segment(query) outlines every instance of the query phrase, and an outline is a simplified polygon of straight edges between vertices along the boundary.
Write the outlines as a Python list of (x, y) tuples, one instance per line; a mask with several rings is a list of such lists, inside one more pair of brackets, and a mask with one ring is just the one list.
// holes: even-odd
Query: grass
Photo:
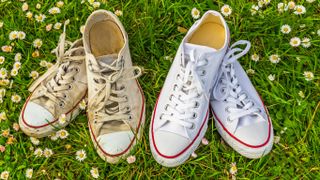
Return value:
[[(61, 9), (61, 13), (56, 15), (49, 15), (48, 10), (55, 5), (55, 0), (28, 1), (30, 11), (34, 14), (42, 13), (48, 16), (43, 23), (37, 23), (34, 18), (28, 21), (21, 9), (22, 2), (9, 0), (0, 4), (0, 20), (5, 24), (0, 30), (0, 46), (15, 43), (14, 50), (11, 54), (0, 51), (0, 56), (4, 56), (6, 60), (0, 67), (10, 71), (14, 62), (14, 55), (19, 51), (22, 55), (22, 67), (16, 77), (10, 77), (13, 81), (12, 88), (4, 86), (7, 92), (0, 106), (0, 112), (6, 112), (8, 119), (0, 122), (0, 131), (10, 128), (10, 132), (16, 139), (14, 144), (6, 145), (6, 151), (0, 154), (0, 172), (7, 170), (10, 174), (10, 179), (24, 179), (26, 168), (34, 168), (34, 179), (91, 179), (90, 171), (92, 166), (99, 169), (101, 179), (147, 179), (151, 178), (168, 179), (227, 179), (231, 177), (228, 172), (232, 162), (236, 162), (238, 168), (237, 179), (316, 179), (320, 177), (320, 117), (319, 113), (320, 95), (320, 50), (320, 36), (316, 33), (320, 26), (320, 0), (310, 4), (304, 1), (299, 1), (295, 4), (303, 4), (307, 10), (306, 14), (297, 17), (291, 10), (280, 14), (277, 10), (277, 5), (280, 1), (273, 0), (256, 15), (251, 16), (250, 7), (258, 2), (245, 0), (231, 1), (205, 1), (179, 0), (175, 1), (157, 0), (152, 1), (138, 0), (117, 1), (113, 0), (101, 4), (100, 8), (112, 11), (122, 10), (124, 14), (120, 18), (128, 32), (132, 57), (134, 64), (144, 67), (144, 74), (139, 80), (145, 93), (147, 104), (146, 126), (143, 138), (133, 153), (137, 159), (134, 164), (128, 164), (125, 160), (115, 165), (109, 164), (99, 158), (92, 144), (88, 130), (86, 117), (83, 112), (67, 129), (71, 135), (65, 140), (52, 141), (48, 138), (41, 139), (39, 147), (43, 149), (47, 147), (54, 151), (54, 155), (49, 158), (36, 158), (30, 148), (35, 147), (21, 131), (15, 132), (12, 128), (13, 123), (18, 122), (18, 117), (24, 101), (29, 95), (27, 89), (33, 80), (28, 75), (33, 69), (42, 74), (47, 70), (39, 65), (41, 60), (45, 60), (55, 63), (55, 56), (49, 52), (56, 46), (61, 30), (46, 31), (45, 26), (50, 23), (63, 22), (67, 19), (71, 21), (67, 28), (67, 39), (75, 40), (81, 37), (80, 28), (94, 9), (86, 1), (83, 5), (78, 1), (64, 0), (65, 4)], [(153, 106), (165, 79), (171, 63), (165, 56), (174, 57), (177, 49), (185, 34), (178, 31), (178, 26), (188, 28), (196, 21), (190, 15), (192, 7), (198, 8), (202, 14), (209, 9), (219, 10), (225, 4), (229, 4), (233, 9), (231, 16), (226, 18), (230, 29), (232, 42), (242, 39), (248, 40), (253, 44), (249, 54), (239, 60), (245, 70), (252, 68), (255, 72), (250, 78), (266, 104), (273, 122), (275, 135), (281, 138), (279, 143), (274, 145), (272, 152), (265, 157), (255, 160), (248, 159), (240, 155), (227, 145), (222, 142), (211, 118), (206, 136), (210, 142), (208, 146), (201, 145), (197, 150), (198, 157), (189, 159), (185, 164), (175, 168), (166, 168), (156, 163), (151, 154), (149, 144), (148, 129)], [(298, 47), (291, 47), (289, 43), (290, 39), (296, 36), (301, 38), (310, 37), (312, 46), (308, 48)], [(10, 41), (7, 36), (13, 29), (26, 32), (26, 39)], [(33, 58), (31, 54), (35, 50), (31, 43), (37, 38), (42, 39), (44, 43), (40, 50), (40, 57)], [(85, 149), (88, 157), (82, 162), (75, 160), (75, 151)], [(269, 60), (270, 54), (279, 54), (282, 60), (277, 64), (272, 64)], [(281, 34), (280, 27), (285, 24), (289, 24), (293, 30), (288, 34)], [(312, 81), (306, 81), (303, 75), (304, 71), (312, 71), (315, 77)], [(22, 101), (18, 103), (11, 102), (11, 95), (16, 93), (22, 97)], [(251, 61), (250, 56), (255, 53), (260, 54), (260, 62)], [(0, 136), (0, 145), (5, 145), (7, 138)], [(275, 75), (275, 81), (267, 80), (270, 73)], [(304, 92), (305, 98), (298, 96), (299, 91)], [(35, 8), (37, 2), (42, 5), (40, 9)], [(65, 145), (71, 145), (70, 149), (66, 150)]]

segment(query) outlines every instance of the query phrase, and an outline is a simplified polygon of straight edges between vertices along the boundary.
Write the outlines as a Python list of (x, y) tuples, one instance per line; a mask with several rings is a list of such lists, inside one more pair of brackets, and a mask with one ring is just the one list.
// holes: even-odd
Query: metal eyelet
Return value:
[(125, 95), (124, 97), (126, 101), (128, 101), (128, 97)]
[(76, 72), (80, 72), (80, 71), (79, 67), (77, 67), (75, 68)]
[(204, 70), (201, 72), (201, 76), (207, 75), (206, 74), (206, 70)]
[(131, 111), (131, 109), (128, 105), (126, 108), (127, 111)]
[(209, 63), (208, 59), (205, 59), (205, 66), (209, 64)]
[(166, 104), (164, 109), (167, 110), (169, 105), (167, 104)]
[(177, 83), (176, 85), (175, 83), (173, 88), (174, 92), (178, 87)]
[(226, 107), (225, 110), (226, 112), (230, 113), (229, 107)]
[(195, 123), (192, 122), (192, 126), (190, 128), (191, 130), (195, 129)]
[(59, 102), (59, 107), (62, 108), (64, 107), (64, 102), (60, 101), (62, 102)]
[(69, 83), (68, 89), (71, 90), (72, 89), (72, 85), (70, 84)]
[(163, 118), (163, 114), (161, 114), (159, 118), (161, 121)]
[(131, 120), (133, 119), (131, 114), (130, 116), (129, 114), (128, 119)]
[(197, 101), (196, 100), (194, 108), (198, 108), (199, 106), (199, 102)]
[(67, 95), (65, 94), (62, 95), (64, 96), (62, 97), (67, 98)]
[(193, 119), (197, 118), (197, 114), (195, 113), (193, 113), (192, 117)]

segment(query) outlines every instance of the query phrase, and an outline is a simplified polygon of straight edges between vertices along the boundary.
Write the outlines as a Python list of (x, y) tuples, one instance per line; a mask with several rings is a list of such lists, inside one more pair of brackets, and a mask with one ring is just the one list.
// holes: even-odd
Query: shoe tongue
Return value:
[(118, 55), (119, 54), (108, 54), (110, 55), (106, 55), (100, 56), (96, 58), (100, 65), (108, 64), (108, 65), (112, 64), (116, 59), (117, 61)]
[[(205, 46), (189, 43), (185, 43), (183, 47), (184, 47), (184, 54), (188, 56), (193, 51), (195, 52), (194, 56), (196, 57), (201, 55), (202, 54), (213, 54), (218, 51), (217, 50), (213, 48)], [(183, 66), (186, 62), (182, 62)], [(185, 60), (183, 61), (186, 61), (186, 57)]]

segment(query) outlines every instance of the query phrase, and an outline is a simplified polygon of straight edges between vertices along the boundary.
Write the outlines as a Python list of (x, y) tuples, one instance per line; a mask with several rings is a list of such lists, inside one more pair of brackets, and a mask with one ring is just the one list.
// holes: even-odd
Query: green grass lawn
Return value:
[[(40, 145), (33, 145), (28, 137), (23, 132), (14, 130), (13, 124), (18, 122), (19, 114), (25, 99), (29, 96), (28, 87), (33, 81), (29, 75), (32, 70), (43, 74), (48, 68), (39, 66), (42, 59), (55, 64), (55, 56), (50, 53), (57, 43), (63, 28), (46, 31), (46, 25), (64, 21), (70, 18), (70, 23), (67, 27), (67, 38), (72, 41), (81, 38), (80, 28), (94, 9), (88, 2), (65, 0), (60, 14), (50, 15), (48, 10), (56, 5), (56, 0), (27, 1), (30, 9), (22, 11), (22, 2), (15, 0), (0, 0), (0, 22), (4, 23), (0, 30), (0, 46), (13, 45), (13, 52), (0, 52), (0, 56), (5, 57), (5, 61), (0, 66), (8, 71), (7, 79), (13, 82), (11, 86), (2, 84), (0, 89), (5, 89), (6, 93), (0, 106), (0, 112), (6, 112), (7, 120), (0, 120), (0, 133), (10, 128), (10, 136), (16, 139), (12, 144), (7, 144), (9, 137), (0, 136), (0, 145), (5, 146), (6, 150), (0, 154), (0, 172), (8, 171), (11, 179), (25, 179), (26, 170), (32, 168), (34, 179), (91, 179), (90, 169), (97, 166), (101, 178), (141, 179), (156, 178), (167, 179), (175, 178), (188, 179), (192, 178), (207, 179), (226, 179), (231, 178), (229, 170), (234, 161), (238, 169), (236, 176), (239, 179), (315, 179), (320, 178), (320, 33), (320, 0), (310, 3), (306, 1), (296, 1), (296, 5), (301, 4), (306, 8), (305, 14), (297, 15), (290, 9), (281, 13), (278, 12), (278, 1), (272, 0), (269, 5), (264, 5), (255, 15), (251, 15), (251, 8), (257, 1), (236, 0), (222, 1), (205, 1), (179, 0), (170, 2), (165, 0), (134, 0), (101, 2), (100, 8), (112, 11), (121, 10), (124, 14), (119, 17), (128, 32), (133, 63), (144, 68), (144, 75), (139, 79), (145, 94), (147, 103), (145, 132), (143, 138), (132, 153), (137, 159), (131, 165), (124, 160), (115, 165), (107, 163), (100, 159), (93, 146), (88, 130), (87, 119), (83, 112), (75, 121), (65, 129), (71, 134), (66, 139), (53, 141), (49, 138), (40, 139)], [(181, 29), (190, 27), (195, 21), (190, 14), (193, 7), (197, 8), (202, 14), (210, 9), (219, 11), (224, 4), (228, 4), (232, 9), (231, 15), (226, 17), (231, 33), (231, 43), (241, 39), (248, 40), (253, 44), (249, 54), (239, 60), (245, 70), (250, 69), (250, 78), (266, 104), (273, 122), (275, 136), (280, 137), (280, 141), (275, 144), (270, 154), (260, 159), (251, 160), (241, 156), (222, 141), (211, 118), (206, 136), (209, 141), (209, 145), (200, 145), (196, 152), (198, 156), (175, 168), (166, 168), (156, 163), (151, 154), (148, 133), (152, 110), (171, 64), (170, 57), (173, 58), (180, 43), (185, 34)], [(293, 48), (289, 42), (292, 37), (309, 38), (312, 46), (306, 48), (301, 45)], [(36, 157), (32, 154), (36, 148), (50, 148), (54, 153), (50, 158)], [(22, 53), (21, 68), (16, 76), (9, 75), (15, 61), (15, 53)], [(33, 57), (33, 41), (38, 38), (43, 41), (39, 57)], [(27, 37), (22, 40), (8, 40), (11, 31), (24, 31)], [(87, 158), (82, 162), (77, 161), (75, 153), (82, 148), (87, 152)], [(281, 59), (278, 64), (271, 63), (269, 57), (276, 53)], [(281, 27), (286, 24), (290, 25), (292, 31), (288, 34), (281, 33)], [(42, 23), (35, 20), (36, 14), (45, 14), (46, 18)], [(15, 94), (21, 96), (21, 101), (15, 104), (10, 97)], [(314, 78), (308, 81), (304, 76), (304, 72), (313, 72)], [(250, 58), (254, 53), (259, 55), (259, 61), (255, 62)], [(25, 17), (28, 10), (34, 14), (32, 20)], [(270, 74), (275, 76), (273, 82), (268, 78)], [(40, 9), (35, 8), (37, 3), (41, 4)]]

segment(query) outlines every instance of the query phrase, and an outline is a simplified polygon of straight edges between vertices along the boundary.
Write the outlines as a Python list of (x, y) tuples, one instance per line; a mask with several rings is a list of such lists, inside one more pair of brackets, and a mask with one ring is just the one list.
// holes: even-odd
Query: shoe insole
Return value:
[(91, 52), (92, 52), (94, 56), (98, 57), (99, 56), (111, 54), (118, 54), (124, 45), (124, 39), (121, 31), (117, 24), (110, 20), (105, 20), (96, 23), (93, 25), (89, 32), (89, 40), (91, 47)]
[(225, 42), (225, 28), (221, 25), (217, 23), (212, 22), (208, 22), (203, 24), (193, 33), (188, 42), (193, 44), (205, 46), (213, 48), (218, 50), (219, 49), (223, 47)]

